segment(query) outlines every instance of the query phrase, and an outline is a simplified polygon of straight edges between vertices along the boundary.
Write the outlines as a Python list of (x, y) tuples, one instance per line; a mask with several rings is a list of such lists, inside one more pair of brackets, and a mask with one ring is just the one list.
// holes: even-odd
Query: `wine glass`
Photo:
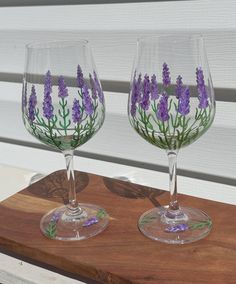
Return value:
[(78, 203), (76, 196), (73, 163), (73, 155), (75, 149), (90, 140), (101, 127), (104, 121), (105, 113), (104, 95), (100, 84), (89, 44), (87, 40), (80, 40), (76, 41), (60, 41), (28, 44), (26, 47), (26, 61), (23, 81), (22, 104), (22, 112), (24, 125), (29, 132), (31, 134), (43, 143), (62, 152), (65, 158), (67, 171), (69, 203), (67, 205), (54, 209), (41, 218), (40, 226), (42, 233), (46, 236), (52, 239), (67, 240), (80, 240), (89, 238), (101, 232), (108, 225), (109, 217), (105, 210), (98, 206), (91, 204)]
[(131, 81), (131, 88), (128, 105), (128, 114), (131, 125), (141, 137), (150, 143), (166, 151), (169, 163), (169, 178), (170, 202), (168, 206), (154, 208), (144, 213), (138, 221), (139, 228), (143, 234), (152, 239), (171, 244), (181, 244), (196, 241), (206, 236), (211, 231), (212, 221), (207, 214), (198, 209), (179, 206), (177, 198), (177, 186), (176, 167), (178, 150), (194, 142), (208, 130), (213, 121), (215, 113), (215, 105), (214, 92), (203, 39), (200, 35), (165, 35), (143, 38), (138, 41), (137, 50)]

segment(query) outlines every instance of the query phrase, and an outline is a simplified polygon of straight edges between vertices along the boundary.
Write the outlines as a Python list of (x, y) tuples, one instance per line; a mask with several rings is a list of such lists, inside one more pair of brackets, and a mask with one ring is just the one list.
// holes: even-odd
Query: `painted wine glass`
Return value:
[(177, 199), (177, 178), (176, 173), (177, 155), (180, 149), (191, 144), (202, 136), (209, 128), (213, 121), (215, 113), (215, 105), (214, 92), (204, 44), (203, 36), (195, 35), (168, 35), (143, 38), (138, 41), (137, 50), (131, 81), (131, 88), (128, 105), (128, 113), (130, 122), (132, 126), (140, 136), (153, 145), (166, 151), (169, 163), (169, 179), (170, 201), (169, 206), (156, 207), (144, 213), (138, 221), (139, 228), (143, 234), (152, 239), (167, 243), (180, 244), (196, 241), (206, 236), (211, 230), (212, 222), (209, 216), (199, 209), (180, 206)]
[(76, 196), (74, 171), (73, 166), (73, 155), (75, 149), (90, 140), (101, 127), (104, 121), (105, 115), (105, 111), (104, 96), (95, 66), (90, 46), (86, 40), (81, 40), (73, 41), (50, 42), (30, 44), (26, 46), (26, 59), (25, 70), (23, 79), (22, 108), (23, 121), (26, 128), (33, 136), (43, 143), (62, 152), (65, 158), (68, 182), (68, 204), (54, 209), (41, 218), (40, 226), (42, 233), (46, 236), (52, 239), (67, 240), (77, 240), (86, 239), (95, 235), (104, 230), (108, 223), (109, 219), (108, 215), (104, 209), (96, 205), (82, 203), (78, 203)]

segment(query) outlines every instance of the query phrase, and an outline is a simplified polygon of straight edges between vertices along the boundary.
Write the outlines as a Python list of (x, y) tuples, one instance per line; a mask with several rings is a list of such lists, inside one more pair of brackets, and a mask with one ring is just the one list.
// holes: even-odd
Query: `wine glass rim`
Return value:
[(85, 45), (86, 45), (90, 42), (86, 39), (79, 39), (77, 40), (59, 40), (41, 41), (36, 41), (26, 44), (26, 48), (29, 49), (47, 49), (54, 48), (71, 47), (82, 44)]
[(137, 39), (137, 43), (138, 43), (149, 40), (156, 40), (162, 38), (169, 38), (173, 37), (174, 38), (179, 42), (184, 41), (188, 39), (199, 39), (203, 40), (204, 38), (203, 34), (199, 33), (169, 33), (163, 34), (165, 33), (159, 33), (161, 34), (149, 35), (142, 36), (138, 38)]

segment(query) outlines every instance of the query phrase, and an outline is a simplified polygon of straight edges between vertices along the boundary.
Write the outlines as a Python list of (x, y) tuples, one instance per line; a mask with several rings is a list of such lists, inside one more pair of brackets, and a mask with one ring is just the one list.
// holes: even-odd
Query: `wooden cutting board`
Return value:
[(76, 171), (76, 185), (79, 201), (97, 204), (105, 208), (111, 217), (110, 223), (104, 232), (88, 240), (69, 242), (57, 241), (48, 239), (41, 234), (39, 227), (40, 219), (46, 212), (60, 204), (67, 201), (65, 171), (57, 171), (0, 203), (0, 247), (1, 251), (25, 258), (34, 263), (63, 273), (67, 273), (76, 279), (84, 279), (88, 282), (94, 283), (160, 283), (164, 284), (195, 283), (236, 283), (236, 224), (235, 220), (236, 210), (235, 206), (182, 195), (178, 196), (182, 205), (199, 208), (207, 212), (213, 220), (213, 228), (209, 236), (195, 243), (184, 245), (169, 245), (148, 239), (140, 233), (137, 227), (137, 220), (143, 212), (153, 207), (168, 203), (168, 192), (163, 191), (91, 174)]

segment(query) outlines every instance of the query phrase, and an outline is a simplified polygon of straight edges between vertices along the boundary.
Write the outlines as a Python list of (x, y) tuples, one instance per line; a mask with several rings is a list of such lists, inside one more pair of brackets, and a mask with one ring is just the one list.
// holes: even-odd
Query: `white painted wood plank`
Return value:
[[(151, 35), (168, 32), (157, 29), (156, 33), (152, 31), (145, 32), (137, 30), (132, 32), (128, 31), (116, 31), (110, 32), (100, 31), (96, 32), (92, 31), (92, 26), (90, 31), (83, 32), (78, 29), (77, 31), (59, 32), (53, 32), (49, 30), (44, 32), (40, 31), (0, 31), (0, 63), (0, 79), (2, 72), (7, 73), (14, 73), (23, 74), (24, 68), (25, 44), (30, 42), (50, 40), (67, 40), (85, 38), (91, 42), (96, 63), (101, 79), (106, 80), (120, 81), (129, 82), (131, 76), (131, 72), (134, 56), (136, 49), (136, 42), (139, 37), (147, 34)], [(236, 88), (236, 59), (235, 55), (236, 43), (236, 24), (234, 30), (225, 32), (215, 30), (210, 32), (206, 30), (197, 29), (205, 36), (208, 55), (214, 86), (220, 88)], [(191, 29), (187, 31), (193, 32)], [(222, 96), (226, 95), (223, 92)]]
[(149, 30), (164, 29), (168, 28), (174, 30), (181, 29), (196, 29), (200, 28), (205, 29), (230, 29), (235, 27), (236, 2), (232, 0), (226, 0), (223, 2), (220, 0), (197, 0), (195, 1), (179, 1), (124, 4), (85, 5), (37, 7), (13, 7), (0, 9), (0, 25), (1, 29), (20, 29), (49, 30), (63, 30), (65, 31), (78, 29), (83, 30), (90, 30), (92, 26), (94, 30)]

